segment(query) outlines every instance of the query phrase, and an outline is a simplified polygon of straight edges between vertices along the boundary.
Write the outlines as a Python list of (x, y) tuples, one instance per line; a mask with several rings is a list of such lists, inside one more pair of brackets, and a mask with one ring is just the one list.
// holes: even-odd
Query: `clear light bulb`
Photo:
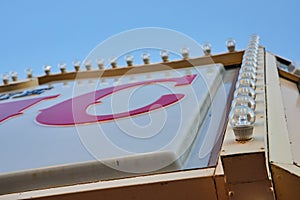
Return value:
[(125, 57), (126, 62), (128, 66), (132, 66), (133, 64), (134, 57), (130, 54), (127, 54)]
[(58, 64), (59, 70), (60, 68), (61, 73), (65, 73), (66, 71), (66, 67), (67, 67), (66, 63), (62, 62)]
[(254, 67), (256, 69), (258, 67), (256, 62), (252, 61), (250, 61), (247, 60), (242, 62), (244, 66), (245, 65), (246, 65)]
[(260, 43), (259, 42), (259, 38), (257, 37), (250, 37), (249, 43), (250, 42)]
[(162, 56), (160, 57), (169, 56), (169, 52), (166, 50), (161, 50), (160, 55)]
[(258, 53), (258, 49), (252, 48), (247, 48), (245, 51), (245, 53), (253, 53), (257, 54)]
[(229, 52), (234, 52), (235, 51), (236, 41), (232, 38), (228, 38), (226, 42), (226, 46)]
[(254, 38), (253, 40), (251, 37), (248, 44), (254, 44), (258, 45), (259, 44), (259, 40)]
[(259, 47), (259, 45), (254, 43), (249, 43), (251, 44), (248, 44), (247, 48), (249, 49), (258, 51)]
[(146, 52), (145, 51), (142, 55), (142, 57), (144, 64), (149, 64), (150, 62), (150, 53)]
[(244, 56), (243, 58), (243, 62), (250, 62), (248, 61), (252, 62), (251, 61), (255, 63), (259, 62), (258, 61), (256, 57), (252, 56)]
[(10, 74), (12, 76), (18, 76), (18, 73), (15, 71), (11, 71)]
[(252, 72), (256, 74), (257, 71), (256, 68), (250, 65), (243, 64), (241, 67), (241, 70), (247, 72)]
[(243, 56), (243, 58), (247, 57), (251, 57), (258, 58), (258, 54), (253, 52), (245, 52)]
[(87, 71), (90, 71), (92, 66), (92, 62), (89, 60), (85, 60), (84, 63), (85, 67)]
[(258, 50), (254, 49), (247, 49), (247, 51), (246, 49), (244, 53), (246, 54), (251, 53), (255, 55), (258, 55)]
[(2, 79), (5, 86), (6, 85), (9, 83), (9, 79), (10, 77), (8, 73), (3, 73), (2, 75)]
[(81, 61), (77, 60), (74, 60), (72, 63), (74, 67), (76, 72), (78, 72), (80, 69)]
[(32, 68), (27, 68), (26, 67), (25, 72), (27, 76), (27, 78), (32, 78), (33, 70)]
[(184, 47), (180, 49), (181, 54), (183, 58), (184, 59), (188, 59), (189, 57), (190, 49), (186, 47)]
[(2, 79), (5, 80), (9, 80), (10, 77), (8, 73), (3, 73), (2, 75)]
[(205, 43), (203, 44), (202, 45), (202, 49), (205, 55), (210, 55), (211, 53), (211, 49), (212, 47), (210, 43)]
[(104, 64), (105, 62), (103, 58), (99, 58), (97, 60), (96, 59), (97, 65), (99, 69), (103, 69), (104, 68)]
[(245, 141), (250, 140), (253, 136), (253, 128), (255, 120), (255, 115), (254, 111), (250, 108), (246, 106), (236, 106), (232, 108), (232, 109), (229, 116), (231, 127), (232, 125), (234, 133), (237, 141)]
[(46, 75), (49, 75), (51, 70), (51, 66), (49, 65), (44, 65), (43, 67)]
[(241, 87), (250, 87), (254, 89), (256, 88), (256, 84), (255, 83), (252, 79), (248, 78), (243, 78), (239, 79), (237, 83), (236, 88)]
[(254, 41), (259, 42), (260, 37), (258, 37), (260, 36), (256, 34), (252, 34), (250, 37), (250, 40)]
[(253, 80), (254, 81), (258, 80), (257, 79), (256, 74), (252, 72), (246, 71), (241, 70), (239, 76), (240, 80), (242, 78), (249, 78)]
[(239, 95), (237, 96), (236, 96), (232, 102), (232, 107), (241, 106), (246, 106), (252, 109), (253, 110), (255, 110), (256, 106), (255, 100), (251, 97), (247, 95)]
[(233, 108), (230, 114), (230, 123), (233, 127), (242, 126), (246, 126), (253, 125), (255, 121), (255, 115), (254, 111), (250, 108), (246, 106), (242, 106), (241, 105), (233, 107)]
[(254, 100), (256, 97), (256, 93), (254, 89), (250, 87), (239, 87), (235, 90), (234, 95), (236, 97), (240, 95), (247, 95), (253, 98)]
[(43, 67), (45, 71), (50, 71), (51, 70), (51, 66), (49, 65), (44, 65), (44, 67)]
[(168, 62), (169, 52), (166, 50), (161, 50), (160, 54), (163, 61), (164, 62)]
[(248, 48), (248, 49), (244, 51), (244, 55), (248, 55), (246, 54), (251, 55), (257, 56), (258, 54), (258, 50), (254, 48)]
[(110, 58), (110, 63), (112, 67), (112, 68), (116, 68), (117, 66), (117, 57), (114, 57), (114, 56)]
[(252, 42), (259, 43), (259, 39), (256, 37), (250, 37), (249, 42), (249, 43)]
[(18, 77), (18, 73), (14, 71), (12, 71), (11, 73), (10, 71), (10, 76), (11, 76), (13, 81), (17, 81)]

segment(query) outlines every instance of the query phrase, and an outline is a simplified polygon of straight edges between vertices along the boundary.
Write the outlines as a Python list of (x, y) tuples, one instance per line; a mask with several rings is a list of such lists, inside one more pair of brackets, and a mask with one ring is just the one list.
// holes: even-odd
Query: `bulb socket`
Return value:
[(233, 127), (233, 131), (235, 136), (235, 140), (238, 141), (248, 141), (252, 139), (253, 137), (253, 126), (249, 125), (247, 126), (239, 126)]

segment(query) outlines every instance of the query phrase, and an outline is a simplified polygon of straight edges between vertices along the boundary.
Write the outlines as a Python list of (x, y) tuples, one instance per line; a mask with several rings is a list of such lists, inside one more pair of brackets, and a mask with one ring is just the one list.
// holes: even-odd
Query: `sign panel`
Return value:
[(126, 173), (146, 173), (170, 167), (170, 169), (182, 169), (185, 164), (187, 157), (216, 92), (221, 86), (221, 79), (224, 70), (222, 65), (212, 65), (187, 69), (173, 70), (132, 75), (125, 75), (121, 77), (104, 78), (53, 83), (35, 88), (22, 91), (0, 94), (0, 128), (1, 132), (0, 149), (1, 164), (0, 171), (0, 176), (9, 173), (63, 165), (73, 165), (99, 160), (110, 168)]

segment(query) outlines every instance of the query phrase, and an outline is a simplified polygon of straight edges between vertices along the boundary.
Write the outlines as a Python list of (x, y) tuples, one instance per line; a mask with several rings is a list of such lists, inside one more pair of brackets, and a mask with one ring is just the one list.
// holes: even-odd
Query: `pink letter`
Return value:
[(2, 122), (12, 117), (19, 115), (21, 115), (24, 110), (40, 102), (41, 101), (49, 99), (58, 97), (60, 95), (54, 95), (56, 96), (51, 96), (35, 98), (17, 101), (11, 102), (1, 103), (0, 106), (0, 122)]
[(161, 82), (176, 82), (175, 86), (180, 86), (190, 84), (194, 79), (197, 75), (188, 75), (183, 77), (175, 78), (162, 79), (146, 81), (135, 83), (131, 83), (113, 87), (106, 88), (102, 89), (72, 98), (50, 107), (41, 111), (41, 113), (36, 117), (36, 121), (42, 124), (47, 125), (70, 125), (91, 123), (107, 121), (136, 115), (144, 113), (161, 108), (174, 103), (178, 101), (185, 96), (182, 94), (172, 94), (164, 95), (159, 98), (154, 102), (144, 107), (140, 108), (130, 111), (121, 113), (106, 115), (94, 116), (87, 114), (86, 110), (90, 106), (100, 102), (99, 100), (115, 92), (129, 88), (141, 85), (156, 83)]

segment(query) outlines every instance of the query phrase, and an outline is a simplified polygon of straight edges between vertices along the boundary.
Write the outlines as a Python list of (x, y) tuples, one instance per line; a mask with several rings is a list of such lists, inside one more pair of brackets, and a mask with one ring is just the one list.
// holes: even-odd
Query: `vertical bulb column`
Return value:
[(231, 111), (229, 117), (230, 123), (233, 128), (234, 133), (236, 141), (247, 141), (253, 138), (253, 129), (256, 117), (255, 115), (256, 101), (255, 102), (256, 95), (255, 91), (256, 87), (256, 83), (257, 79), (256, 74), (258, 63), (259, 37), (258, 35), (252, 35), (249, 42), (248, 46), (244, 53), (241, 67), (236, 85), (236, 89), (234, 94), (234, 98), (232, 102)]

